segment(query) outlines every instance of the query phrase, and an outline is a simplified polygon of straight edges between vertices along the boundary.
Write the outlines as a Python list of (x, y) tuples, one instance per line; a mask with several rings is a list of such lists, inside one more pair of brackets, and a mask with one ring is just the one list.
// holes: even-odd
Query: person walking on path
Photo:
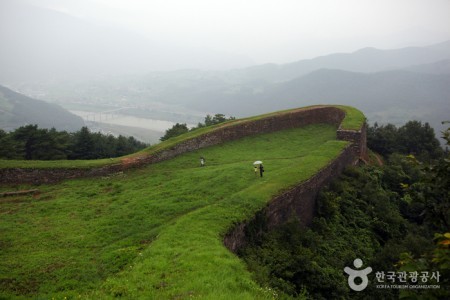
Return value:
[(259, 169), (260, 173), (260, 177), (263, 177), (264, 169), (263, 165), (261, 164), (260, 163)]
[(200, 166), (203, 167), (205, 166), (205, 161), (204, 157), (200, 157)]

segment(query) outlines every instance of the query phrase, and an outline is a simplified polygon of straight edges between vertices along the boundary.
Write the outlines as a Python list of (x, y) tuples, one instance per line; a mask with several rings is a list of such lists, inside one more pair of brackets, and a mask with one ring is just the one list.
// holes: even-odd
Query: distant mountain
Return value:
[(440, 122), (450, 119), (450, 74), (432, 74), (401, 70), (395, 70), (371, 73), (352, 72), (340, 70), (326, 69), (321, 69), (285, 82), (260, 85), (254, 83), (237, 85), (217, 86), (208, 90), (194, 89), (182, 89), (183, 102), (192, 109), (220, 112), (229, 115), (241, 117), (272, 111), (317, 104), (337, 104), (350, 105), (361, 109), (368, 117), (370, 122), (402, 124), (409, 120), (418, 120), (430, 123), (435, 129), (437, 134), (444, 129)]
[(235, 103), (230, 98), (226, 101), (230, 108), (236, 108), (223, 112), (240, 116), (243, 112), (247, 114), (297, 107), (315, 104), (337, 104), (352, 105), (364, 111), (370, 122), (402, 124), (409, 120), (419, 120), (425, 122), (429, 122), (436, 132), (438, 137), (446, 127), (440, 123), (450, 119), (450, 74), (429, 74), (400, 70), (371, 73), (361, 73), (338, 70), (331, 70), (323, 69), (308, 74), (273, 86), (257, 97), (247, 97), (248, 101), (242, 96), (236, 98)]
[(84, 121), (79, 117), (74, 115), (61, 107), (57, 105), (34, 99), (15, 92), (5, 87), (0, 86), (0, 128), (7, 131), (29, 124), (36, 124), (41, 128), (50, 128), (54, 127), (58, 130), (77, 131), (84, 125)]
[(251, 60), (242, 56), (217, 52), (207, 49), (192, 49), (185, 45), (179, 45), (158, 41), (154, 41), (138, 34), (117, 28), (112, 28), (98, 25), (86, 20), (53, 10), (32, 6), (25, 1), (17, 0), (10, 0), (1, 2), (0, 17), (0, 82), (12, 84), (33, 81), (46, 81), (60, 79), (72, 79), (92, 78), (108, 74), (115, 75), (141, 73), (164, 70), (172, 70), (180, 68), (195, 68), (210, 69), (233, 68), (248, 66), (253, 64)]
[(374, 112), (396, 108), (409, 110), (423, 108), (427, 111), (433, 110), (440, 111), (447, 111), (450, 117), (450, 75), (428, 74), (400, 70), (371, 73), (362, 73), (337, 70), (322, 69), (283, 83), (267, 85), (263, 89), (259, 90), (245, 86), (224, 88), (192, 95), (186, 93), (185, 97), (189, 100), (190, 106), (197, 109), (202, 108), (208, 111), (218, 107), (221, 112), (240, 116), (245, 115), (312, 104), (331, 103), (336, 103), (352, 105), (359, 108), (365, 112)]
[[(150, 118), (165, 120), (175, 106), (178, 112), (183, 111), (210, 113), (221, 113), (238, 117), (249, 116), (282, 109), (318, 104), (347, 104), (359, 108), (369, 117), (369, 121), (390, 122), (398, 125), (412, 119), (430, 122), (437, 131), (443, 129), (439, 122), (450, 119), (450, 41), (425, 47), (413, 47), (390, 50), (367, 48), (350, 53), (329, 55), (282, 65), (268, 64), (249, 68), (220, 71), (187, 70), (167, 72), (151, 72), (144, 76), (103, 77), (95, 81), (89, 80), (65, 83), (56, 81), (48, 84), (25, 84), (17, 86), (31, 95), (45, 95), (46, 99), (63, 104), (63, 100), (79, 103), (81, 98), (86, 104), (106, 103), (118, 106), (132, 105), (138, 107), (144, 118), (145, 111), (152, 111)], [(180, 118), (177, 113), (173, 118)]]
[(323, 69), (278, 85), (266, 94), (267, 99), (278, 97), (277, 106), (286, 107), (305, 101), (315, 103), (323, 103), (327, 102), (347, 104), (356, 106), (366, 112), (371, 112), (394, 108), (405, 109), (434, 107), (438, 110), (448, 106), (447, 110), (450, 114), (450, 75), (441, 75), (420, 73), (397, 70), (373, 73), (360, 73), (337, 70), (331, 70)]
[(337, 69), (346, 71), (370, 73), (389, 70), (402, 69), (414, 65), (427, 64), (450, 59), (450, 41), (449, 41), (425, 47), (410, 47), (398, 49), (386, 50), (382, 50), (374, 48), (367, 48), (361, 49), (352, 53), (344, 53), (332, 54), (311, 59), (280, 65), (269, 64), (251, 67), (239, 71), (248, 78), (254, 79), (258, 78), (273, 82), (287, 81), (320, 69)]
[(428, 64), (416, 65), (405, 68), (405, 70), (407, 70), (415, 72), (433, 74), (450, 74), (450, 59), (446, 59), (448, 60), (443, 60), (435, 62)]

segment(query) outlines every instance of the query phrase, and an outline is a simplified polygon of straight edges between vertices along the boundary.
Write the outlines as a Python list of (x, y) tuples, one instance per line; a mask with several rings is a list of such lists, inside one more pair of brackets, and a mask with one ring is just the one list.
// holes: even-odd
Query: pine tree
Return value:
[(74, 137), (75, 139), (74, 143), (71, 147), (71, 152), (70, 159), (91, 159), (95, 158), (94, 151), (94, 141), (93, 137), (89, 131), (88, 127), (82, 127), (81, 130), (76, 133)]
[(178, 123), (176, 123), (173, 127), (167, 130), (166, 131), (164, 136), (159, 139), (162, 141), (164, 141), (170, 138), (183, 134), (188, 132), (189, 130), (186, 124), (187, 123), (182, 124)]

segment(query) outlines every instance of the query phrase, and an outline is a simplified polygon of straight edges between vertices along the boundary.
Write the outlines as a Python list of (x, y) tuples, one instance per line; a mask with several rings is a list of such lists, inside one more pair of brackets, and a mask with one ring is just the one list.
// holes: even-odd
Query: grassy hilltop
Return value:
[[(349, 142), (336, 140), (336, 127), (317, 123), (307, 127), (254, 136), (184, 154), (173, 159), (121, 174), (113, 174), (107, 177), (72, 180), (53, 185), (41, 185), (39, 196), (18, 196), (0, 199), (0, 298), (39, 296), (43, 298), (108, 298), (120, 296), (128, 298), (162, 299), (198, 297), (210, 299), (242, 299), (271, 298), (271, 291), (256, 284), (247, 270), (245, 264), (223, 246), (223, 235), (235, 224), (251, 217), (274, 196), (313, 175), (341, 153)], [(346, 123), (354, 119), (352, 127), (363, 121), (362, 113), (347, 107)], [(266, 171), (263, 178), (254, 175), (252, 164), (254, 160), (263, 160)], [(188, 137), (180, 137), (157, 146), (164, 147)], [(206, 167), (199, 167), (199, 156), (206, 157)], [(0, 185), (0, 191), (9, 191), (13, 187)]]

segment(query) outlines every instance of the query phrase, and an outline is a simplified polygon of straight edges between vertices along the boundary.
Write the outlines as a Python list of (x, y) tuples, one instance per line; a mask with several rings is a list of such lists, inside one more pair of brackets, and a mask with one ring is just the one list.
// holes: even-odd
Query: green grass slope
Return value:
[[(6, 160), (0, 160), (0, 168), (85, 168), (93, 168), (116, 164), (120, 163), (122, 159), (150, 155), (169, 148), (188, 139), (194, 138), (215, 130), (223, 126), (232, 126), (238, 124), (252, 121), (268, 117), (290, 113), (293, 110), (285, 110), (283, 111), (275, 112), (258, 116), (235, 120), (199, 129), (168, 140), (145, 149), (139, 152), (123, 157), (110, 159), (88, 160), (68, 160), (46, 161), (38, 161)], [(333, 105), (336, 107), (344, 111), (346, 115), (340, 126), (342, 129), (351, 130), (359, 130), (365, 121), (365, 115), (360, 111), (350, 106)], [(302, 107), (294, 110), (312, 109), (319, 106)]]
[[(271, 298), (271, 291), (257, 285), (243, 262), (223, 246), (223, 236), (234, 224), (250, 218), (274, 196), (313, 175), (341, 153), (348, 143), (336, 140), (336, 127), (318, 124), (302, 128), (258, 135), (184, 154), (174, 159), (151, 165), (141, 169), (106, 177), (73, 180), (54, 185), (41, 185), (39, 196), (17, 196), (0, 199), (0, 298), (28, 297), (49, 298), (77, 298), (106, 299), (120, 296), (130, 299), (167, 299), (197, 297), (205, 299), (242, 299)], [(254, 160), (263, 160), (266, 170), (264, 178), (254, 175), (252, 165)], [(200, 156), (206, 157), (207, 167), (200, 168), (198, 161)], [(0, 186), (0, 191), (12, 190), (7, 186)]]

